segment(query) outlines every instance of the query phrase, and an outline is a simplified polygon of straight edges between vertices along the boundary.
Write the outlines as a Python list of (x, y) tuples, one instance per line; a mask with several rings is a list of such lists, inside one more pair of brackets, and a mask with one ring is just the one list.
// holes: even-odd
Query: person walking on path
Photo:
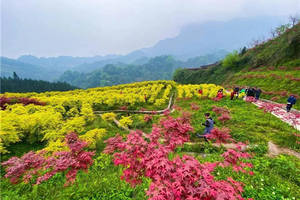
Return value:
[(259, 100), (260, 96), (262, 92), (263, 91), (259, 88), (257, 88), (255, 92), (255, 99), (258, 100)]
[(287, 102), (288, 102), (286, 107), (287, 111), (287, 112), (291, 112), (290, 111), (292, 107), (296, 102), (296, 97), (293, 95), (292, 95), (288, 98)]
[(214, 127), (214, 122), (212, 118), (210, 117), (210, 113), (205, 113), (205, 117), (206, 119), (205, 123), (203, 123), (201, 124), (205, 126), (205, 129), (203, 135), (197, 134), (195, 135), (200, 138), (204, 138), (207, 142), (206, 136), (208, 136), (210, 134)]

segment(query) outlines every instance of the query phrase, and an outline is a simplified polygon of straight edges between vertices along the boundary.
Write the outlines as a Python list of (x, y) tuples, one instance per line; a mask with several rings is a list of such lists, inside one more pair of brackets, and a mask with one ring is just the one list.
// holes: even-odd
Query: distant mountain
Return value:
[(98, 61), (114, 59), (115, 59), (121, 56), (115, 55), (102, 56), (84, 57), (75, 57), (69, 56), (49, 57), (37, 57), (30, 55), (24, 55), (20, 57), (19, 56), (18, 61), (19, 61), (35, 65), (38, 65), (50, 70), (61, 71), (65, 71), (70, 69), (78, 65), (84, 64), (87, 63), (93, 63)]
[(133, 62), (136, 64), (126, 64), (122, 63), (112, 64), (108, 64), (100, 68), (96, 68), (97, 63), (86, 65), (85, 71), (90, 71), (94, 66), (96, 70), (86, 73), (75, 71), (67, 71), (60, 76), (60, 80), (82, 88), (86, 88), (102, 86), (108, 86), (133, 82), (139, 81), (154, 80), (168, 80), (172, 78), (172, 74), (177, 68), (182, 67), (197, 67), (208, 64), (213, 63), (221, 59), (223, 59), (228, 52), (223, 50), (215, 54), (211, 54), (203, 56), (199, 56), (194, 58), (189, 59), (185, 62), (178, 60), (171, 56), (160, 56), (149, 59), (143, 57)]
[(160, 41), (155, 45), (153, 47), (141, 49), (141, 50), (146, 56), (151, 57), (168, 54), (168, 55), (172, 55), (180, 59), (185, 59), (201, 55), (212, 53), (219, 49), (223, 49), (229, 51), (242, 48), (243, 46), (247, 46), (253, 39), (258, 39), (268, 35), (270, 33), (271, 29), (283, 23), (283, 18), (261, 16), (263, 17), (234, 19), (226, 22), (210, 22), (199, 24), (194, 24), (184, 27), (178, 36)]
[(182, 64), (180, 61), (176, 61), (173, 57), (169, 56), (161, 56), (150, 59), (146, 64), (140, 65), (132, 65), (130, 64), (126, 65), (122, 64), (121, 66), (117, 64), (108, 64), (101, 68), (88, 73), (81, 73), (77, 71), (67, 71), (60, 77), (59, 81), (63, 81), (76, 86), (84, 88), (87, 88), (103, 86), (109, 86), (119, 84), (149, 80), (166, 80), (171, 79), (172, 72)]
[(105, 59), (95, 62), (91, 63), (87, 63), (76, 66), (71, 69), (71, 70), (81, 72), (87, 73), (98, 69), (103, 67), (108, 64), (116, 64), (120, 65), (125, 64), (130, 64), (135, 62), (143, 58), (143, 59), (147, 59), (144, 53), (140, 51), (137, 51), (133, 52), (124, 56), (117, 56), (113, 58), (109, 59)]
[(6, 58), (7, 57), (1, 57), (1, 61), (0, 65), (1, 69), (1, 77), (9, 77), (13, 75), (13, 72), (15, 72), (22, 78), (27, 78), (43, 80), (52, 80), (56, 77), (59, 76), (59, 73), (51, 71), (48, 70), (40, 66), (30, 64), (18, 61), (18, 60)]
[[(268, 35), (271, 29), (280, 25), (284, 21), (282, 18), (261, 16), (255, 18), (235, 19), (228, 21), (210, 22), (190, 25), (183, 28), (178, 36), (160, 41), (152, 47), (140, 49), (132, 52), (126, 55), (110, 55), (104, 56), (82, 57), (63, 56), (55, 57), (37, 57), (29, 55), (25, 55), (18, 58), (15, 62), (21, 62), (17, 66), (6, 68), (2, 74), (10, 75), (13, 68), (22, 77), (46, 80), (51, 81), (56, 80), (66, 71), (76, 71), (82, 73), (89, 73), (102, 68), (108, 64), (112, 64), (120, 67), (124, 67), (130, 64), (139, 66), (146, 64), (152, 58), (157, 56), (168, 55), (173, 56), (176, 60), (180, 60), (189, 67), (195, 67), (202, 65), (209, 64), (216, 61), (215, 58), (222, 59), (227, 52), (247, 46), (253, 39), (258, 39)], [(31, 63), (30, 70), (23, 66)], [(211, 58), (207, 57), (211, 54)], [(27, 71), (22, 68), (28, 69)]]

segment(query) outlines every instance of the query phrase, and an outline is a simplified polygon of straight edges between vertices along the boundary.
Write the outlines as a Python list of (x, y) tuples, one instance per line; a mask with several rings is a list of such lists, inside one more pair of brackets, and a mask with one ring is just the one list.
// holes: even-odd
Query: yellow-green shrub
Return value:
[(106, 131), (106, 130), (102, 128), (100, 129), (94, 129), (87, 132), (83, 135), (80, 136), (80, 140), (81, 139), (85, 141), (89, 144), (89, 148), (95, 149), (96, 147), (96, 145), (97, 141), (98, 141), (105, 135)]

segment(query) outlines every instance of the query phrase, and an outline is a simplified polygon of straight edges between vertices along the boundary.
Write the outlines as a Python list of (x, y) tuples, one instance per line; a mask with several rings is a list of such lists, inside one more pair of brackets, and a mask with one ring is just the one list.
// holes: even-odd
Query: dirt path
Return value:
[[(271, 113), (278, 118), (294, 127), (295, 129), (300, 130), (300, 112), (294, 109), (290, 112), (286, 112), (286, 110), (281, 106), (277, 106), (279, 107), (274, 107), (273, 111)], [(267, 100), (259, 100), (255, 102), (252, 103), (255, 105), (259, 107), (263, 107), (265, 103), (266, 104), (269, 104), (280, 105), (280, 104)]]
[(294, 156), (298, 158), (299, 160), (300, 158), (300, 153), (297, 152), (287, 148), (283, 148), (279, 147), (275, 144), (270, 141), (268, 143), (268, 154), (270, 157), (274, 157), (280, 154), (286, 154)]

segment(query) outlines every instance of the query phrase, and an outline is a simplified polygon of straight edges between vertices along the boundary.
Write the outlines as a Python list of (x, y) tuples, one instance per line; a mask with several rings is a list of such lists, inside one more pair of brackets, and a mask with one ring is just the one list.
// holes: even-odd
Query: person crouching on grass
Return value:
[(205, 113), (204, 115), (206, 119), (205, 123), (203, 123), (201, 124), (205, 126), (205, 129), (203, 135), (197, 134), (195, 135), (200, 138), (204, 138), (207, 142), (206, 136), (208, 136), (210, 134), (214, 127), (214, 122), (212, 118), (210, 117), (210, 113)]

